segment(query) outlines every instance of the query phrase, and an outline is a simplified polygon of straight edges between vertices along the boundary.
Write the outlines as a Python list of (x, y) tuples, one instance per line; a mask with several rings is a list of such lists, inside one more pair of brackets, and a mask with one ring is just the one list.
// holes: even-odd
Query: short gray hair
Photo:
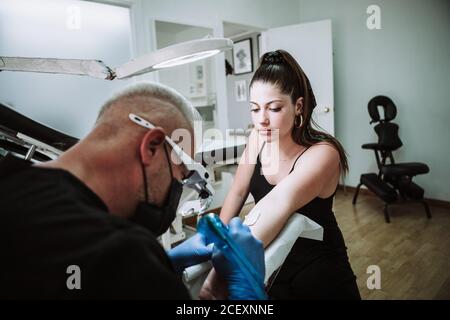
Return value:
[(188, 122), (189, 122), (193, 128), (195, 121), (201, 121), (202, 119), (198, 111), (193, 106), (191, 102), (174, 89), (162, 84), (153, 82), (139, 82), (141, 83), (133, 84), (119, 91), (104, 103), (99, 112), (97, 121), (111, 105), (122, 99), (130, 98), (138, 96), (147, 96), (152, 97), (166, 101), (170, 103), (181, 112)]

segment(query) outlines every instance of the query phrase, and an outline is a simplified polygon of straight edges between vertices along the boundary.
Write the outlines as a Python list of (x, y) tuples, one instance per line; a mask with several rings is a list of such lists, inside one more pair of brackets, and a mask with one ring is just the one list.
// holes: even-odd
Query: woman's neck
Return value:
[(281, 161), (285, 161), (289, 160), (300, 152), (300, 150), (304, 149), (304, 146), (300, 145), (293, 140), (291, 136), (288, 136), (282, 139), (280, 138), (278, 142), (279, 147), (278, 156), (279, 160)]
[(304, 147), (298, 144), (289, 136), (288, 138), (284, 139), (284, 141), (280, 141), (280, 152), (279, 156), (280, 160), (288, 160), (290, 159), (297, 154), (300, 150), (304, 148)]

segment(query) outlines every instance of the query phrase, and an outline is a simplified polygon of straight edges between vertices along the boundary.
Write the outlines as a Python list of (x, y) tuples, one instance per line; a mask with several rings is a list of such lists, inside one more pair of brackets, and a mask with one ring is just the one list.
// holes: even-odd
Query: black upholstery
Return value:
[(379, 179), (378, 175), (374, 173), (370, 173), (366, 174), (362, 174), (360, 179), (361, 183), (366, 186), (386, 202), (389, 203), (395, 202), (397, 199), (397, 193), (393, 187)]
[[(371, 116), (372, 120), (370, 123), (379, 122), (383, 120), (385, 121), (389, 121), (393, 120), (396, 116), (397, 111), (395, 105), (391, 99), (385, 96), (380, 95), (373, 98), (369, 101), (368, 106), (369, 115)], [(384, 111), (384, 118), (381, 120), (378, 108), (380, 105)]]
[(21, 114), (5, 104), (0, 103), (0, 147), (7, 152), (11, 152), (23, 156), (27, 155), (38, 161), (47, 161), (52, 159), (50, 157), (38, 150), (35, 150), (29, 154), (30, 146), (22, 143), (18, 137), (18, 133), (25, 135), (38, 141), (61, 151), (65, 151), (78, 142), (78, 139), (65, 134), (31, 119)]
[[(398, 134), (399, 128), (397, 124), (391, 122), (397, 115), (396, 107), (392, 100), (385, 96), (376, 96), (369, 101), (368, 106), (368, 112), (372, 119), (370, 124), (377, 123), (374, 128), (378, 138), (378, 143), (370, 143), (362, 145), (363, 149), (374, 151), (379, 171), (378, 174), (372, 173), (362, 174), (353, 199), (355, 205), (360, 188), (363, 184), (385, 202), (385, 218), (386, 222), (390, 222), (388, 210), (388, 205), (395, 203), (400, 197), (405, 200), (412, 200), (421, 202), (424, 205), (428, 218), (432, 217), (427, 204), (423, 199), (424, 190), (412, 181), (413, 177), (420, 174), (425, 174), (429, 172), (429, 168), (426, 164), (414, 162), (402, 163), (395, 163), (392, 152), (404, 146)], [(385, 113), (380, 116), (379, 107), (380, 105)]]
[(425, 164), (412, 162), (414, 163), (403, 163), (391, 165), (391, 164), (386, 165), (382, 166), (381, 171), (382, 174), (392, 176), (405, 176), (403, 175), (412, 176), (423, 174), (425, 174), (429, 172), (429, 167)]
[(392, 151), (396, 150), (402, 146), (403, 144), (398, 135), (398, 130), (399, 128), (397, 124), (393, 123), (380, 123), (374, 127), (375, 130), (378, 136), (378, 145), (384, 150)]
[(12, 131), (19, 132), (40, 141), (57, 149), (65, 151), (79, 141), (77, 139), (33, 120), (23, 115), (4, 104), (0, 103), (0, 125), (7, 128)]

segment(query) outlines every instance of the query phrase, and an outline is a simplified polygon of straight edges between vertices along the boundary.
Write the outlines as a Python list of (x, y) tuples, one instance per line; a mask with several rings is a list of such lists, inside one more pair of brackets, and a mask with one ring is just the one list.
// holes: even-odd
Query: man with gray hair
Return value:
[[(144, 83), (129, 87), (105, 103), (101, 109), (95, 126), (89, 134), (55, 160), (35, 165), (20, 159), (7, 156), (0, 164), (0, 202), (2, 222), (0, 249), (5, 258), (0, 267), (0, 298), (115, 298), (186, 299), (190, 297), (177, 273), (189, 266), (211, 259), (221, 263), (222, 276), (230, 283), (242, 278), (237, 268), (218, 250), (206, 245), (204, 236), (198, 233), (173, 249), (166, 253), (155, 238), (166, 231), (175, 216), (182, 189), (181, 182), (188, 173), (186, 166), (170, 155), (172, 146), (165, 141), (175, 130), (182, 129), (194, 136), (193, 121), (201, 119), (194, 107), (177, 92), (160, 84)], [(228, 225), (232, 235), (252, 262), (260, 266), (264, 265), (262, 243), (250, 235), (250, 230), (237, 219)], [(245, 285), (236, 292), (230, 292), (230, 297), (245, 299), (256, 298), (250, 287)], [(130, 115), (153, 124), (152, 129), (139, 126), (130, 119)], [(195, 141), (188, 139), (190, 144), (183, 149), (193, 158)]]

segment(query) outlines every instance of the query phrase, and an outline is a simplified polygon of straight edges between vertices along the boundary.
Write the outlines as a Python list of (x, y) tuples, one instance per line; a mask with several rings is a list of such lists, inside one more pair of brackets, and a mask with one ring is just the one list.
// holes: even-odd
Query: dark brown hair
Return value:
[(308, 147), (319, 142), (327, 142), (334, 146), (339, 153), (341, 173), (344, 177), (348, 170), (348, 165), (346, 153), (339, 141), (328, 133), (314, 129), (312, 125), (320, 128), (314, 121), (311, 116), (316, 104), (315, 96), (311, 87), (309, 80), (295, 59), (287, 52), (283, 50), (278, 50), (265, 53), (261, 58), (259, 66), (254, 75), (250, 83), (250, 89), (255, 82), (270, 83), (278, 87), (282, 93), (290, 96), (294, 106), (299, 98), (303, 96), (303, 107), (302, 111), (303, 123), (298, 129), (295, 125), (292, 131), (292, 136), (294, 141), (299, 144)]

